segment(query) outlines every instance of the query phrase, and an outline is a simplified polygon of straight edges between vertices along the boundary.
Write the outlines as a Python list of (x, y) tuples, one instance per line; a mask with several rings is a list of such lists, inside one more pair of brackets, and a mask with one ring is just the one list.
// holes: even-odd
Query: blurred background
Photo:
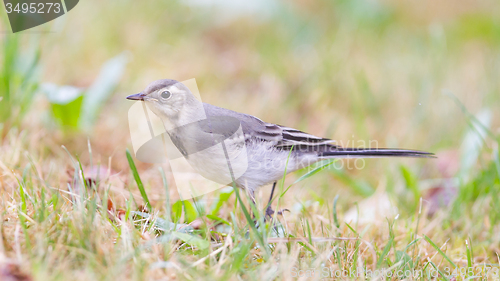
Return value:
[[(195, 78), (204, 102), (257, 116), (265, 121), (284, 125), (336, 140), (345, 146), (355, 146), (375, 140), (378, 146), (418, 149), (437, 153), (439, 159), (369, 159), (362, 169), (330, 169), (296, 185), (285, 197), (288, 207), (300, 202), (302, 206), (320, 205), (340, 194), (339, 206), (344, 211), (379, 191), (387, 192), (389, 200), (403, 213), (413, 213), (418, 209), (420, 196), (431, 205), (446, 206), (468, 186), (458, 186), (481, 173), (491, 173), (492, 178), (483, 186), (500, 190), (494, 158), (498, 159), (495, 138), (499, 133), (500, 84), (500, 5), (494, 0), (391, 1), (363, 0), (309, 1), (254, 1), (250, 2), (222, 0), (158, 1), (104, 1), (84, 0), (65, 15), (47, 24), (12, 35), (4, 10), (1, 23), (0, 136), (2, 145), (0, 162), (4, 171), (22, 172), (27, 162), (33, 161), (48, 183), (55, 186), (67, 181), (66, 170), (72, 168), (71, 159), (65, 150), (79, 158), (84, 165), (99, 164), (119, 177), (116, 189), (133, 185), (124, 149), (131, 148), (127, 116), (131, 102), (124, 97), (141, 91), (152, 80), (168, 78), (180, 81)], [(157, 166), (135, 161), (153, 203), (160, 205), (165, 196)], [(475, 193), (463, 195), (475, 198), (485, 190), (478, 186)], [(300, 176), (299, 172), (286, 180), (291, 183)]]

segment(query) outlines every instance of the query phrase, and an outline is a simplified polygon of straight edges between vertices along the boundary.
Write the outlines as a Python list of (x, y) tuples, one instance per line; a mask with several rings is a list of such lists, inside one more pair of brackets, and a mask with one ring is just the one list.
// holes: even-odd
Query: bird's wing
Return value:
[(236, 112), (226, 109), (217, 107), (209, 104), (205, 104), (206, 113), (208, 117), (221, 116), (233, 117), (239, 120), (246, 140), (255, 140), (268, 141), (274, 143), (275, 147), (280, 149), (289, 150), (293, 148), (294, 150), (299, 149), (303, 151), (318, 151), (323, 150), (326, 148), (332, 148), (339, 147), (331, 143), (335, 142), (335, 141), (325, 138), (318, 137), (292, 128), (265, 122), (253, 116)]

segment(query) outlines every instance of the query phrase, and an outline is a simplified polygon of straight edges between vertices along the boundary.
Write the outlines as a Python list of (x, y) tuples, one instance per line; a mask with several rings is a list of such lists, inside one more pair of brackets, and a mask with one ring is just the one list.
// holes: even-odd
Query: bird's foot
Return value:
[[(266, 210), (265, 213), (265, 220), (269, 219), (273, 219), (272, 218), (275, 213), (274, 209), (273, 211), (272, 209), (270, 205), (269, 205)], [(287, 209), (282, 209), (278, 211), (277, 212), (278, 215), (284, 215), (282, 214), (286, 211), (291, 212)]]

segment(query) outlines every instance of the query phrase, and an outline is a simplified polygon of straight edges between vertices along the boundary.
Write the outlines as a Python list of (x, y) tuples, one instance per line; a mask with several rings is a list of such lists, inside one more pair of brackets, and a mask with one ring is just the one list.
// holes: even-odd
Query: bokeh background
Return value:
[[(3, 110), (5, 125), (23, 122), (28, 134), (45, 134), (54, 145), (48, 154), (53, 154), (64, 144), (74, 155), (87, 153), (87, 136), (95, 153), (105, 163), (110, 155), (116, 159), (111, 163), (117, 171), (128, 168), (123, 151), (130, 146), (127, 113), (130, 103), (124, 97), (140, 91), (149, 83), (157, 79), (170, 78), (181, 81), (195, 77), (204, 102), (257, 116), (266, 121), (285, 125), (334, 139), (346, 146), (355, 146), (376, 141), (380, 147), (403, 147), (435, 152), (450, 151), (454, 162), (460, 159), (460, 151), (466, 131), (470, 128), (467, 116), (456, 103), (455, 98), (461, 102), (471, 114), (488, 111), (491, 129), (498, 130), (500, 39), (499, 7), (492, 1), (449, 1), (431, 2), (366, 1), (270, 2), (258, 1), (252, 4), (234, 3), (227, 1), (135, 2), (131, 1), (98, 3), (90, 1), (81, 1), (76, 9), (50, 23), (25, 32), (12, 35), (5, 17), (3, 23), (3, 66), (19, 70), (13, 74), (4, 69), (4, 91), (9, 83), (11, 95), (28, 95), (23, 87), (27, 87), (22, 75), (29, 71), (32, 95), (19, 102), (26, 112), (15, 121), (16, 108)], [(346, 172), (365, 182), (373, 192), (384, 177), (397, 177), (392, 169), (401, 165), (412, 165), (414, 172), (428, 178), (441, 176), (435, 164), (441, 160), (367, 160), (364, 169)], [(310, 191), (324, 198), (323, 193), (340, 192), (352, 195), (370, 195), (368, 190), (354, 190), (328, 173), (318, 175), (318, 186)], [(97, 111), (91, 122), (81, 121), (89, 114), (73, 90), (44, 91), (43, 83), (80, 88), (82, 96), (93, 84), (97, 91), (98, 100), (88, 106)], [(107, 70), (112, 74), (100, 73), (104, 64), (113, 58), (116, 62)], [(11, 58), (8, 48), (16, 50)], [(65, 108), (56, 103), (67, 103)]]
[[(151, 81), (168, 77), (179, 81), (195, 78), (204, 102), (257, 116), (265, 121), (293, 127), (314, 134), (335, 139), (346, 147), (376, 141), (379, 147), (412, 148), (436, 153), (439, 159), (367, 159), (363, 169), (328, 169), (293, 186), (284, 197), (283, 204), (297, 214), (331, 204), (335, 196), (340, 195), (337, 205), (341, 214), (349, 214), (352, 208), (381, 212), (380, 221), (390, 214), (413, 215), (421, 206), (431, 214), (446, 214), (432, 226), (456, 224), (457, 241), (469, 235), (481, 241), (481, 226), (494, 232), (500, 215), (498, 208), (494, 206), (500, 192), (498, 153), (500, 94), (500, 6), (496, 0), (386, 1), (369, 0), (303, 1), (256, 1), (250, 2), (222, 0), (158, 1), (105, 1), (83, 0), (69, 13), (47, 24), (12, 35), (5, 11), (1, 12), (0, 141), (1, 186), (4, 192), (14, 190), (16, 182), (10, 173), (22, 175), (31, 162), (47, 185), (64, 188), (73, 165), (69, 154), (78, 157), (89, 174), (95, 173), (97, 163), (117, 177), (111, 184), (113, 192), (126, 195), (115, 197), (115, 204), (124, 206), (129, 192), (139, 196), (125, 154), (126, 147), (131, 149), (127, 112), (132, 103), (124, 97), (141, 91)], [(157, 166), (135, 161), (154, 207), (164, 204), (165, 192)], [(485, 220), (464, 221), (473, 210), (485, 213)], [(493, 242), (498, 240), (490, 237), (483, 246), (487, 248), (485, 256), (494, 257)], [(306, 171), (288, 177), (285, 183), (290, 184)], [(171, 200), (178, 200), (175, 189), (170, 190)], [(258, 195), (265, 199), (270, 188), (264, 190)]]

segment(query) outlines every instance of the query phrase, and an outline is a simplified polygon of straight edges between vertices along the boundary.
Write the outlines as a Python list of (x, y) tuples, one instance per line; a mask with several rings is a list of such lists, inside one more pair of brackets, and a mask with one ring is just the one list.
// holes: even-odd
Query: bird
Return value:
[[(205, 178), (224, 185), (231, 185), (244, 190), (255, 204), (255, 193), (259, 188), (272, 183), (271, 195), (265, 211), (265, 217), (270, 217), (276, 212), (270, 207), (277, 181), (287, 174), (311, 165), (319, 161), (338, 158), (361, 158), (398, 157), (435, 158), (433, 153), (418, 150), (387, 148), (355, 148), (338, 146), (334, 140), (317, 136), (292, 128), (263, 121), (257, 117), (204, 103), (197, 99), (186, 85), (173, 79), (162, 79), (151, 82), (142, 92), (125, 97), (129, 100), (145, 102), (149, 109), (161, 119), (172, 142), (192, 167)], [(223, 144), (222, 148), (216, 144)]]

